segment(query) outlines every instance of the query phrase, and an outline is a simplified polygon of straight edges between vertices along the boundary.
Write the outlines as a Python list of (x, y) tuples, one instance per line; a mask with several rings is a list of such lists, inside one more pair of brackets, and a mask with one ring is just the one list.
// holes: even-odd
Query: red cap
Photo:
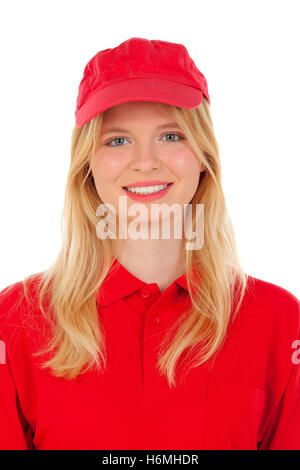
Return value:
[(84, 74), (79, 86), (75, 115), (77, 127), (81, 127), (101, 112), (113, 106), (130, 101), (153, 101), (172, 104), (179, 107), (191, 109), (198, 107), (204, 96), (210, 104), (206, 80), (204, 76), (198, 69), (190, 57), (186, 48), (180, 44), (157, 40), (149, 40), (135, 37), (127, 40), (114, 48), (100, 51), (88, 62), (84, 70)]

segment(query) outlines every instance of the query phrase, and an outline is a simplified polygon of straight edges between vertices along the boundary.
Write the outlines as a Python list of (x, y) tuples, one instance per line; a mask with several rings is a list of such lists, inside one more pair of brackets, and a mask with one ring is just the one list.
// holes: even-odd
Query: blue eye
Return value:
[[(182, 136), (178, 135), (180, 134), (174, 133), (168, 133), (163, 136), (163, 137), (167, 136), (171, 136), (178, 137), (181, 139), (182, 139)], [(168, 142), (176, 142), (176, 140), (168, 140)]]
[(123, 139), (127, 140), (123, 137), (117, 137), (112, 139), (105, 145), (115, 146), (120, 146), (118, 145), (109, 145), (112, 143), (110, 142), (121, 140), (125, 140)]
[[(121, 145), (112, 145), (111, 143), (115, 141), (126, 140), (128, 140), (124, 137), (115, 137), (106, 143), (105, 145), (114, 147), (115, 146), (123, 146)], [(180, 135), (176, 133), (167, 133), (162, 136), (163, 137), (169, 136), (180, 137), (178, 138), (182, 139), (184, 138)], [(169, 140), (169, 139), (166, 141), (171, 142), (176, 142), (176, 140)]]

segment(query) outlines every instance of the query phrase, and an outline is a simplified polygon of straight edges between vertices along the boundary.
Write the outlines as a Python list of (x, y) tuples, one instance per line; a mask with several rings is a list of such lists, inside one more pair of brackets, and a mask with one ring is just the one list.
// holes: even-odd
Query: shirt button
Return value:
[(146, 298), (150, 297), (151, 293), (148, 288), (143, 288), (140, 292), (141, 297)]
[(158, 317), (153, 317), (153, 319), (152, 320), (154, 325), (156, 326), (160, 324), (160, 318)]

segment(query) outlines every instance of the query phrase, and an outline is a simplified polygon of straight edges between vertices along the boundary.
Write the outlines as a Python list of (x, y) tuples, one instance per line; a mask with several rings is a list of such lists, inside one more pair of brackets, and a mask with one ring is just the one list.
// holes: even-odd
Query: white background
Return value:
[(299, 22), (300, 0), (248, 0), (124, 1), (60, 0), (53, 1), (10, 1), (0, 3), (1, 77), (1, 186), (0, 289), (29, 275), (46, 269), (55, 259), (61, 243), (60, 227), (66, 181), (70, 158), (70, 145), (78, 88), (86, 62), (100, 50), (115, 47), (132, 36), (183, 43), (207, 80), (216, 137), (219, 144), (223, 175), (223, 185), (227, 204), (233, 223), (242, 266), (248, 274), (282, 286), (300, 298), (299, 215), (300, 144), (299, 117), (300, 109)]

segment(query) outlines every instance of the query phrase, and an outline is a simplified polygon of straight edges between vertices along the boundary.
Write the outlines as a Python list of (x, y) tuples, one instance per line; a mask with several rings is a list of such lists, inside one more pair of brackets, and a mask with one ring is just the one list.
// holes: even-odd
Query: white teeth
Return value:
[(139, 194), (149, 194), (154, 193), (160, 191), (168, 186), (168, 184), (164, 185), (158, 185), (145, 187), (125, 188), (130, 192), (131, 192)]

